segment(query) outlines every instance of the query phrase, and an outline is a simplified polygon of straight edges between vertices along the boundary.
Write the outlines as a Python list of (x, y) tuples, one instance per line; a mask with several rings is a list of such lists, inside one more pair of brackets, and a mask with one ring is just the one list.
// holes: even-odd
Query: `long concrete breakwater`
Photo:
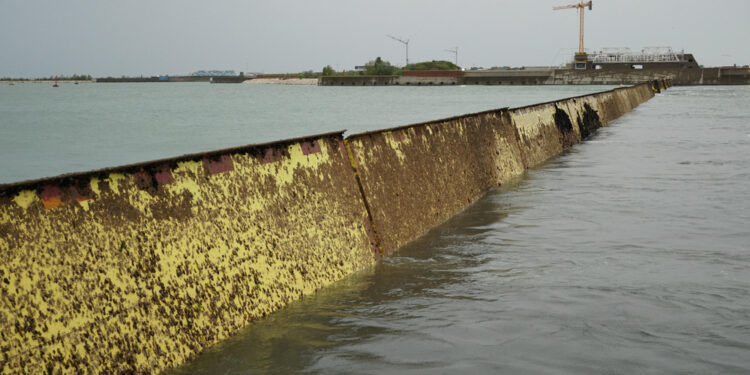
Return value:
[(599, 70), (593, 69), (587, 70), (563, 69), (544, 67), (530, 67), (522, 69), (501, 69), (458, 71), (406, 71), (402, 75), (384, 76), (351, 75), (327, 76), (320, 77), (318, 84), (322, 86), (414, 86), (493, 85), (514, 86), (539, 85), (630, 85), (653, 80), (670, 80), (675, 86), (690, 85), (750, 85), (750, 68), (722, 67), (709, 68), (695, 67), (661, 67), (656, 63), (643, 69), (631, 69), (627, 63), (625, 67)]
[(495, 187), (556, 155), (669, 86), (669, 82), (658, 81), (513, 109), (505, 108), (345, 137), (342, 131), (18, 183), (0, 186), (0, 368), (2, 373), (156, 373), (183, 363), (200, 351), (287, 304), (375, 263), (444, 221)]

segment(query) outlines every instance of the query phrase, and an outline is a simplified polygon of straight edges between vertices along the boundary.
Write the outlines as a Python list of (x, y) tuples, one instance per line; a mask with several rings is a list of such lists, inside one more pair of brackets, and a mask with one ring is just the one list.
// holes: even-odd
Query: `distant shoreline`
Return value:
[(241, 82), (247, 84), (267, 84), (290, 85), (318, 85), (318, 79), (316, 78), (258, 78), (254, 78)]
[[(0, 84), (11, 84), (9, 83), (17, 84), (29, 84), (38, 83), (36, 84), (45, 83), (55, 83), (55, 80), (0, 80)], [(92, 83), (95, 81), (89, 80), (58, 80), (57, 82), (58, 84), (65, 83)]]
[[(319, 82), (317, 78), (252, 78), (237, 82), (235, 83), (254, 84), (266, 84), (289, 85), (318, 85)], [(5, 85), (14, 84), (54, 84), (56, 80), (0, 80), (0, 85), (5, 84)], [(97, 83), (93, 80), (58, 80), (57, 84), (80, 83)]]

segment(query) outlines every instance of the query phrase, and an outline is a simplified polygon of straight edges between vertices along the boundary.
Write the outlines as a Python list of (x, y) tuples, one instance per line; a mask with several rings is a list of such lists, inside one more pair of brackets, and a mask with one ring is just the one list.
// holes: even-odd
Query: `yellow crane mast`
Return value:
[(580, 3), (562, 6), (554, 7), (553, 10), (572, 9), (577, 9), (580, 17), (580, 21), (579, 42), (579, 46), (578, 51), (576, 54), (575, 60), (584, 62), (587, 60), (587, 56), (584, 50), (584, 13), (586, 6), (590, 11), (592, 8), (592, 1), (585, 2), (582, 0), (580, 0)]

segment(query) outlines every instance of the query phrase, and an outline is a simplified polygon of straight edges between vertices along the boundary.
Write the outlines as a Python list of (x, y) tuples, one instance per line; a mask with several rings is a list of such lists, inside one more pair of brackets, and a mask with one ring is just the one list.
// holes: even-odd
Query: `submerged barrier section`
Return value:
[(0, 372), (5, 373), (155, 373), (181, 364), (201, 350), (288, 303), (370, 265), (430, 230), (481, 197), (484, 193), (565, 150), (670, 85), (669, 81), (654, 82), (519, 108), (494, 110), (414, 125), (353, 135), (344, 139), (340, 132), (250, 146), (0, 186)]
[(599, 93), (518, 108), (489, 111), (420, 124), (352, 135), (346, 141), (353, 156), (353, 160), (383, 253), (387, 255), (451, 217), (482, 196), (490, 187), (497, 186), (520, 174), (527, 168), (536, 166), (589, 136), (598, 129), (655, 95), (649, 83)]
[(534, 167), (584, 139), (601, 127), (631, 110), (641, 103), (653, 97), (654, 93), (649, 84), (643, 84), (632, 87), (621, 88), (599, 93), (517, 108), (509, 109), (510, 117), (519, 136), (519, 144), (525, 163), (525, 167)]
[(497, 110), (404, 127), (353, 135), (347, 138), (347, 144), (352, 152), (354, 165), (362, 185), (384, 255), (389, 255), (398, 248), (438, 224), (444, 221), (484, 194), (488, 189), (513, 176), (521, 174), (524, 168), (513, 125), (506, 109)]

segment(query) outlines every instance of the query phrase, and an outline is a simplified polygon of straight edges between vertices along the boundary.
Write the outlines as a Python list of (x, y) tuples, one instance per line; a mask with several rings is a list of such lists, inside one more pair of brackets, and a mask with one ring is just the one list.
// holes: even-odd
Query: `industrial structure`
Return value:
[[(750, 67), (715, 67), (705, 68), (698, 64), (693, 55), (684, 51), (678, 52), (669, 47), (647, 47), (638, 52), (632, 51), (628, 48), (605, 48), (599, 51), (587, 52), (584, 43), (584, 14), (587, 8), (592, 11), (593, 2), (581, 0), (577, 3), (554, 7), (552, 10), (577, 9), (579, 17), (578, 49), (574, 54), (572, 62), (562, 67), (556, 66), (480, 69), (445, 71), (412, 71), (406, 70), (399, 76), (338, 76), (322, 77), (318, 84), (338, 86), (383, 85), (549, 85), (594, 84), (616, 85), (631, 84), (662, 79), (669, 79), (676, 85), (750, 85)], [(390, 37), (407, 45), (407, 60), (408, 58), (408, 41)], [(457, 48), (448, 51), (457, 55)]]
[(592, 63), (634, 63), (657, 62), (677, 62), (688, 61), (689, 54), (685, 54), (684, 51), (678, 52), (674, 51), (671, 47), (647, 47), (638, 52), (634, 52), (627, 48), (604, 48), (600, 51), (594, 52), (589, 56)]
[(579, 25), (579, 46), (574, 58), (575, 69), (586, 69), (587, 55), (584, 48), (584, 16), (586, 6), (590, 10), (592, 10), (592, 1), (585, 2), (582, 0), (579, 3), (563, 6), (554, 7), (553, 10), (572, 9), (577, 9), (580, 18)]
[(235, 76), (237, 75), (234, 70), (199, 70), (190, 74), (192, 75), (190, 76)]
[(458, 46), (455, 47), (451, 49), (447, 49), (444, 51), (454, 54), (455, 65), (458, 66)]
[(401, 43), (405, 45), (405, 48), (406, 52), (405, 53), (406, 57), (405, 59), (406, 63), (405, 67), (409, 65), (409, 59), (408, 55), (409, 47), (409, 39), (405, 39), (389, 35), (385, 35), (389, 38)]

